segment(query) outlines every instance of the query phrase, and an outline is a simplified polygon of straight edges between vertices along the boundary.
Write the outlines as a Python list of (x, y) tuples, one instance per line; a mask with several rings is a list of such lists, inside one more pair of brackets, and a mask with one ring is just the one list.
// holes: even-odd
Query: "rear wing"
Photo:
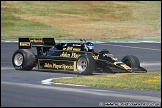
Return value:
[(55, 42), (54, 38), (19, 38), (19, 42), (18, 43), (19, 49), (29, 49), (33, 47), (51, 47), (55, 46)]

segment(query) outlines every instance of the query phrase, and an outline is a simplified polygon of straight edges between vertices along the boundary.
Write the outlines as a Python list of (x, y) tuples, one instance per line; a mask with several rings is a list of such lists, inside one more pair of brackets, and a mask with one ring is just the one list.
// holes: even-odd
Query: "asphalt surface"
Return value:
[[(52, 106), (53, 107), (91, 107), (119, 105), (122, 106), (161, 106), (161, 91), (145, 91), (135, 90), (117, 89), (113, 89), (109, 88), (109, 89), (90, 87), (75, 86), (59, 85), (45, 85), (40, 82), (43, 80), (52, 78), (67, 77), (73, 77), (78, 74), (74, 73), (42, 72), (36, 70), (28, 71), (18, 71), (13, 68), (11, 61), (12, 56), (14, 52), (18, 47), (18, 43), (11, 43), (1, 42), (1, 107), (48, 107)], [(116, 57), (120, 60), (126, 55), (134, 55), (138, 57), (140, 61), (142, 66), (148, 70), (148, 72), (152, 72), (161, 71), (161, 43), (99, 43), (95, 43), (95, 50), (107, 49)]]

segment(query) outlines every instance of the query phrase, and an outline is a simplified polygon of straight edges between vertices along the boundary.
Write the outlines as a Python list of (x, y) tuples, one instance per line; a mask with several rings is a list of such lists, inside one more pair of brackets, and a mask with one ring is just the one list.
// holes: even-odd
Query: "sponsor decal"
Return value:
[(81, 46), (81, 44), (74, 44), (71, 46)]
[(30, 46), (30, 42), (20, 42), (20, 46)]
[(80, 54), (78, 54), (74, 52), (70, 53), (66, 52), (62, 52), (60, 55), (60, 57), (69, 57), (78, 58), (78, 57), (82, 55)]
[(66, 50), (68, 48), (63, 48), (63, 50)]
[(60, 70), (64, 70), (67, 71), (65, 70), (70, 71), (77, 71), (76, 66), (76, 61), (70, 61), (56, 60), (43, 60), (39, 59), (39, 67), (37, 68), (42, 69), (47, 69)]
[(111, 57), (113, 61), (114, 60), (117, 61), (117, 58), (114, 58), (112, 54), (108, 53), (106, 53), (102, 55), (104, 56), (102, 57)]
[(81, 51), (81, 48), (68, 47), (67, 48), (63, 48), (63, 50), (67, 50), (74, 51)]
[(72, 50), (74, 48), (72, 47), (67, 47), (67, 50)]
[(30, 42), (39, 43), (43, 43), (43, 40), (41, 39), (30, 39)]
[(69, 56), (71, 55), (66, 52), (61, 52), (63, 53), (59, 56), (64, 57), (71, 57)]
[(96, 60), (98, 60), (99, 56), (100, 55), (93, 55), (92, 57)]
[(121, 64), (119, 65), (126, 69), (132, 69), (130, 67), (125, 64), (124, 64), (121, 62), (114, 62), (114, 66), (115, 65)]
[(81, 54), (73, 53), (72, 53), (71, 57), (78, 58), (80, 55), (81, 57)]
[(73, 51), (80, 51), (82, 49), (78, 48), (73, 48)]
[(73, 70), (74, 69), (74, 65), (67, 65), (63, 64), (49, 63), (45, 63), (44, 66), (46, 68), (60, 69), (67, 70), (68, 69), (72, 69)]
[(113, 55), (108, 53), (107, 53), (103, 54), (103, 57), (106, 57), (104, 56), (109, 57), (113, 57)]
[(121, 64), (120, 66), (124, 67), (126, 69), (132, 69), (130, 67), (125, 64)]

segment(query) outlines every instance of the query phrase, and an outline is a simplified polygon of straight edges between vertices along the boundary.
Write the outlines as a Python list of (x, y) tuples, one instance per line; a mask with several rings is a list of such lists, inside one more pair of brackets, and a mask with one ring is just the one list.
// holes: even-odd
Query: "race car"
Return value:
[[(140, 66), (140, 62), (138, 58), (136, 56), (130, 55), (123, 57), (121, 61), (118, 61), (118, 59), (114, 57), (115, 56), (108, 51), (109, 50), (104, 49), (98, 52), (95, 51), (93, 43), (89, 42), (88, 41), (87, 43), (85, 39), (80, 39), (80, 42), (70, 43), (55, 43), (55, 39), (53, 38), (19, 38), (18, 46), (19, 46), (18, 50), (15, 51), (12, 57), (12, 63), (15, 69), (18, 70), (31, 70), (35, 67), (36, 69), (45, 70), (50, 70), (60, 72), (60, 71), (69, 72), (76, 72), (82, 75), (90, 75), (95, 72), (110, 73), (131, 72), (146, 72), (148, 71), (144, 68)], [(31, 49), (36, 48), (35, 52)]]

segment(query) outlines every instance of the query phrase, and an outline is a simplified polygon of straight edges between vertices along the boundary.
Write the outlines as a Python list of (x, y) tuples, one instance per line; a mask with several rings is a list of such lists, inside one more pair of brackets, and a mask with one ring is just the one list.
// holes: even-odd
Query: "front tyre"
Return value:
[(77, 69), (79, 73), (79, 74), (84, 75), (91, 75), (93, 72), (95, 68), (95, 62), (92, 56), (93, 55), (83, 55), (79, 57), (77, 61)]
[(122, 58), (124, 59), (120, 60), (127, 65), (132, 68), (139, 68), (140, 66), (140, 62), (138, 58), (137, 57), (132, 55), (129, 55)]
[(15, 51), (12, 57), (12, 63), (15, 69), (18, 70), (31, 70), (35, 65), (36, 60), (35, 57), (34, 53), (32, 52), (28, 49), (17, 49), (19, 50)]

